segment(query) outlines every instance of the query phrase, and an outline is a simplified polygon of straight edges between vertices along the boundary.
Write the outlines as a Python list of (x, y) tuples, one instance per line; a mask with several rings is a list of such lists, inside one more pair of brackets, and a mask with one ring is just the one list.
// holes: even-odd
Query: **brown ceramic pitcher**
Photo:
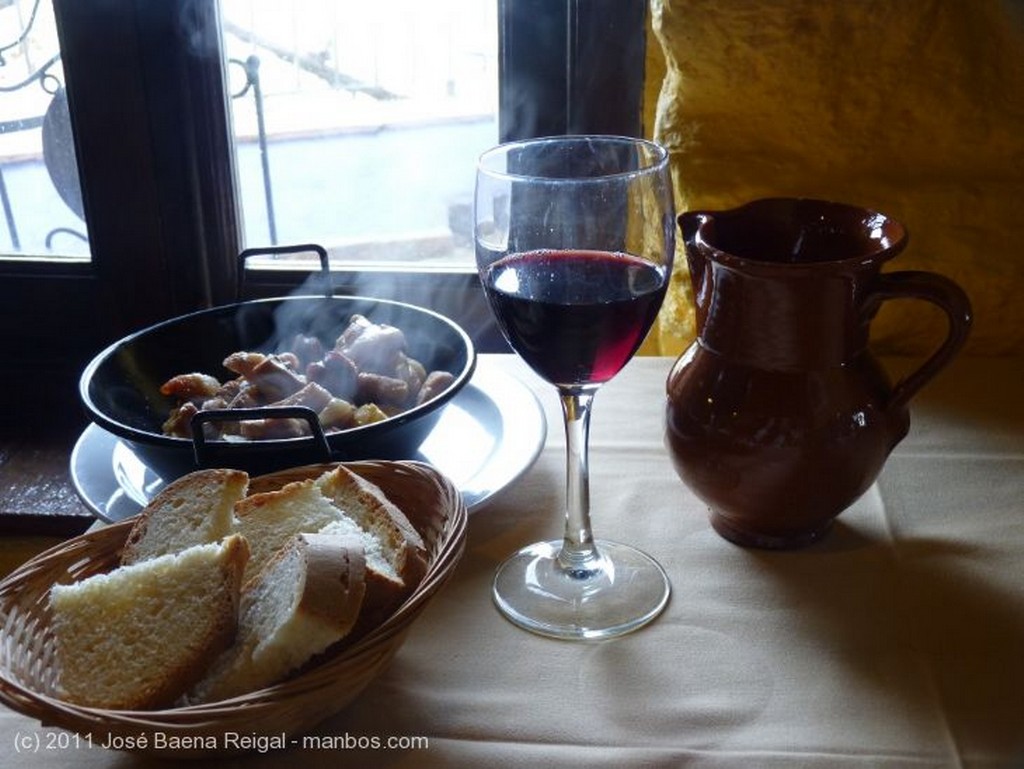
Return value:
[[(876, 479), (893, 447), (909, 432), (908, 400), (956, 355), (966, 339), (971, 321), (970, 303), (962, 290), (948, 278), (922, 271), (880, 272), (884, 263), (902, 251), (908, 239), (904, 226), (883, 214), (849, 205), (805, 199), (774, 198), (755, 201), (730, 211), (690, 211), (679, 216), (696, 303), (698, 338), (675, 363), (667, 382), (666, 442), (680, 478), (711, 508), (711, 523), (722, 536), (742, 546), (794, 548), (814, 542)], [(869, 325), (883, 301), (901, 298), (921, 299), (938, 305), (949, 317), (948, 335), (933, 355), (894, 386), (868, 348)]]

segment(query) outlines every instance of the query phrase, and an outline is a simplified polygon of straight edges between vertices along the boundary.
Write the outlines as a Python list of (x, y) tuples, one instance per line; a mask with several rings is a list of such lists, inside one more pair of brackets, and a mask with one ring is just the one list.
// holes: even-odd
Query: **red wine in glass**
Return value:
[(674, 258), (675, 217), (667, 150), (654, 143), (630, 137), (571, 135), (505, 143), (482, 154), (478, 163), (474, 208), (474, 236), (479, 274), (494, 315), (511, 347), (536, 374), (553, 384), (559, 398), (565, 433), (566, 478), (563, 537), (531, 543), (508, 556), (496, 570), (491, 593), (499, 612), (518, 626), (541, 635), (573, 640), (611, 638), (636, 630), (660, 616), (671, 594), (670, 580), (656, 560), (632, 545), (594, 537), (590, 521), (588, 440), (591, 404), (597, 392), (622, 369), (639, 348), (662, 303)]
[(631, 358), (641, 344), (661, 305), (668, 280), (663, 267), (629, 254), (586, 250), (540, 250), (511, 254), (490, 264), (482, 279), (499, 323), (511, 346), (540, 375), (553, 384), (565, 386), (601, 384), (612, 378)]

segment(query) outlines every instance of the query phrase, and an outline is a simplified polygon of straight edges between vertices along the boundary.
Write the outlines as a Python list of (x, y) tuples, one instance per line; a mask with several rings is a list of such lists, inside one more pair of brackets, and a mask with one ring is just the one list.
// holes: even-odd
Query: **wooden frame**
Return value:
[[(90, 263), (25, 258), (0, 260), (0, 344), (7, 353), (8, 375), (0, 381), (0, 403), (33, 403), (42, 410), (78, 402), (74, 386), (85, 362), (110, 341), (159, 320), (235, 299), (236, 259), (241, 243), (217, 0), (91, 0), (54, 0), (92, 255)], [(503, 140), (555, 133), (641, 133), (646, 0), (497, 0), (499, 9), (500, 70), (500, 135)], [(405, 273), (381, 267), (388, 297), (432, 306), (466, 326), (483, 350), (504, 349), (472, 269)], [(255, 294), (287, 293), (297, 276), (277, 273), (253, 276)], [(333, 276), (339, 292), (350, 293), (367, 271), (337, 270)]]

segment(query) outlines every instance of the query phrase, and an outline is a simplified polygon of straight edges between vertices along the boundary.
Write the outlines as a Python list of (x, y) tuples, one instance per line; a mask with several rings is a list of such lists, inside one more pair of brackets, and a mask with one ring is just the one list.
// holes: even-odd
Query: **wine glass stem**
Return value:
[(559, 564), (571, 578), (585, 579), (590, 577), (600, 570), (600, 557), (594, 544), (590, 521), (588, 451), (591, 404), (597, 388), (566, 388), (559, 391), (563, 414), (567, 449), (565, 530), (562, 548), (558, 555)]

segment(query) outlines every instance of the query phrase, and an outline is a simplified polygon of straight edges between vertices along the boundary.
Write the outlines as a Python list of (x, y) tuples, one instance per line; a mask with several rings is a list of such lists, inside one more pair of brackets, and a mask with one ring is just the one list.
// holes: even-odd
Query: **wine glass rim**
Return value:
[[(487, 149), (479, 156), (477, 166), (479, 172), (498, 179), (515, 180), (586, 183), (609, 180), (618, 177), (630, 177), (657, 172), (668, 165), (668, 152), (665, 147), (651, 140), (635, 137), (599, 134), (580, 134), (539, 137), (505, 142)], [(561, 145), (584, 144), (629, 145), (644, 148), (649, 154), (644, 159), (644, 163), (638, 167), (598, 174), (593, 176), (547, 175), (514, 172), (487, 165), (495, 158), (506, 157), (517, 148)]]

